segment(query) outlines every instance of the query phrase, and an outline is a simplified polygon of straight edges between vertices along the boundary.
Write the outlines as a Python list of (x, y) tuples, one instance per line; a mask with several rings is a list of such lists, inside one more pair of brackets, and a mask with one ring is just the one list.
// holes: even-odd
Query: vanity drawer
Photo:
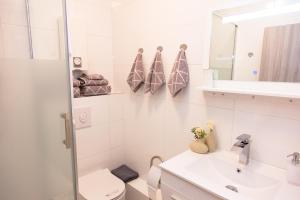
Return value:
[(168, 186), (163, 184), (162, 183), (161, 188), (163, 200), (192, 200), (190, 199), (189, 199), (180, 193), (174, 190)]
[[(203, 189), (192, 184), (168, 172), (164, 171), (162, 171), (161, 184), (162, 193), (165, 194), (163, 200), (223, 200), (223, 198), (219, 197), (214, 194), (208, 192)], [(174, 196), (170, 196), (170, 195), (170, 194)], [(166, 189), (166, 191), (163, 190)]]

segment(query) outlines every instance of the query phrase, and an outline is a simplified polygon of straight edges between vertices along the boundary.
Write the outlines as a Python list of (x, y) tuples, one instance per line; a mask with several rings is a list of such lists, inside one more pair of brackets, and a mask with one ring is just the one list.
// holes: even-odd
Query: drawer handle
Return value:
[(183, 200), (175, 195), (171, 195), (170, 199), (171, 198), (173, 200)]

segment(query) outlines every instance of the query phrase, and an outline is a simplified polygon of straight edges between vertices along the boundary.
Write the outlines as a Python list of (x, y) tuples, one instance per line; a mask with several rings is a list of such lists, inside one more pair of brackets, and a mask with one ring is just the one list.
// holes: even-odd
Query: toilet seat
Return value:
[(115, 176), (107, 169), (102, 169), (81, 177), (79, 179), (79, 191), (80, 193), (85, 199), (90, 200), (119, 200), (124, 199), (125, 195), (125, 186), (124, 182), (119, 179)]

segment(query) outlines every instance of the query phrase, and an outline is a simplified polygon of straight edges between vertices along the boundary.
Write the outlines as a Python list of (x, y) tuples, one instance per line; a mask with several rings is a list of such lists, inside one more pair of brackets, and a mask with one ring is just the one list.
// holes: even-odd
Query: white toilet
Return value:
[(121, 180), (112, 174), (111, 173), (108, 169), (102, 169), (97, 171), (96, 171), (87, 175), (83, 176), (79, 178), (79, 191), (80, 193), (85, 199), (90, 200), (125, 200), (125, 183)]

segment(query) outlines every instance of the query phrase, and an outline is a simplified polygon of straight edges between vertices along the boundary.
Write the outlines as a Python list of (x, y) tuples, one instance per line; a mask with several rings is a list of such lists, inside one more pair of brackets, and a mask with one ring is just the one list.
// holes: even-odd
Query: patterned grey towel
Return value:
[(147, 77), (145, 85), (145, 93), (150, 92), (153, 94), (161, 88), (165, 83), (165, 77), (162, 60), (161, 55), (161, 51), (158, 50), (155, 56), (155, 58), (153, 63), (151, 66), (150, 71)]
[(86, 96), (91, 96), (106, 95), (111, 93), (111, 86), (109, 85), (105, 85), (107, 86), (86, 86), (81, 88), (81, 95)]
[(90, 80), (101, 80), (105, 78), (100, 74), (84, 74), (81, 76), (85, 77)]
[(142, 52), (139, 52), (138, 55), (137, 55), (133, 65), (132, 66), (131, 71), (127, 79), (127, 83), (128, 83), (133, 92), (136, 92), (141, 86), (145, 81), (145, 77), (143, 64), (142, 57)]
[(109, 84), (108, 80), (104, 79), (104, 78), (100, 80), (91, 80), (84, 76), (78, 78), (80, 82), (81, 86), (100, 86), (107, 85)]
[(73, 79), (73, 87), (79, 87), (80, 85), (80, 81), (76, 79)]
[(76, 98), (80, 97), (80, 88), (78, 87), (73, 87), (73, 94), (74, 98)]
[(181, 49), (177, 56), (176, 61), (173, 67), (168, 83), (168, 87), (172, 96), (174, 97), (188, 85), (189, 81), (189, 68), (187, 62), (185, 51), (184, 49)]

